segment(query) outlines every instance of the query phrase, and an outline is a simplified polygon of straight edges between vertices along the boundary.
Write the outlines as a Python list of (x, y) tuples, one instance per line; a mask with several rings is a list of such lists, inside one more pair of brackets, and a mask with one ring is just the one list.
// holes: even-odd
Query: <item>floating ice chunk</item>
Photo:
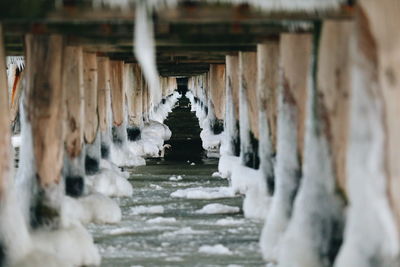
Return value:
[(183, 179), (182, 176), (178, 175), (179, 176), (172, 176), (168, 179), (171, 181), (181, 181)]
[(230, 187), (198, 187), (194, 188), (180, 189), (170, 194), (172, 195), (169, 196), (176, 198), (198, 199), (211, 199), (230, 198), (235, 196), (234, 192), (233, 191)]
[(228, 218), (219, 219), (216, 223), (216, 225), (225, 226), (230, 226), (242, 224), (244, 223), (244, 220), (235, 220), (235, 219), (231, 217), (226, 217)]
[(133, 215), (148, 214), (160, 214), (164, 213), (164, 207), (160, 206), (161, 205), (157, 205), (155, 206), (138, 206), (131, 208), (132, 213)]
[(146, 221), (147, 223), (154, 224), (171, 223), (175, 223), (176, 221), (176, 219), (172, 217), (171, 218), (161, 217), (155, 217), (157, 218), (150, 219)]
[(195, 213), (200, 214), (226, 214), (237, 213), (241, 210), (237, 207), (231, 206), (218, 203), (213, 203), (205, 206), (201, 209), (196, 211)]
[(233, 254), (231, 250), (230, 252), (230, 249), (226, 247), (221, 244), (218, 244), (213, 246), (205, 245), (201, 246), (199, 249), (199, 251), (200, 253), (218, 255), (231, 255)]
[(193, 162), (189, 165), (194, 166), (196, 164)]

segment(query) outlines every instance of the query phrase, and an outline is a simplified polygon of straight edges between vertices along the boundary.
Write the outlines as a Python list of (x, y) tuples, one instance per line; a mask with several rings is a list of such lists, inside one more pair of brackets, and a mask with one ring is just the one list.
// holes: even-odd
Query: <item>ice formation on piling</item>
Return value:
[(373, 267), (380, 266), (399, 266), (394, 262), (399, 253), (399, 245), (398, 232), (390, 204), (388, 200), (387, 181), (384, 159), (385, 147), (385, 126), (383, 120), (383, 103), (379, 96), (379, 83), (373, 82), (376, 76), (375, 68), (361, 52), (356, 50), (355, 39), (351, 39), (351, 55), (359, 56), (352, 67), (351, 80), (352, 95), (350, 103), (350, 121), (349, 142), (347, 156), (347, 185), (350, 204), (348, 209), (343, 244), (335, 263), (334, 267), (357, 266)]
[(294, 107), (284, 100), (284, 95), (282, 85), (279, 90), (278, 113), (277, 138), (277, 160), (275, 170), (275, 178), (276, 188), (272, 200), (270, 213), (265, 219), (265, 223), (260, 240), (260, 246), (265, 260), (270, 261), (276, 261), (279, 254), (281, 239), (286, 229), (292, 214), (294, 200), (300, 183), (301, 173), (299, 163), (299, 156), (297, 152), (297, 115)]

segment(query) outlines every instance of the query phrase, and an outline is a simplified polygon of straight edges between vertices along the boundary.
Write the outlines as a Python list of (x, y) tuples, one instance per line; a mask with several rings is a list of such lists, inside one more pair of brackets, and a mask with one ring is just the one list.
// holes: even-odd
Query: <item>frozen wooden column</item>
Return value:
[(39, 197), (33, 205), (33, 220), (38, 224), (50, 222), (59, 217), (59, 212), (61, 204), (61, 196), (63, 193), (60, 185), (64, 151), (64, 135), (63, 137), (64, 125), (63, 113), (64, 105), (64, 95), (62, 87), (63, 43), (63, 38), (58, 35), (38, 35), (28, 34), (25, 38), (26, 60), (26, 73), (27, 77), (26, 84), (26, 93), (25, 104), (27, 117), (27, 121), (31, 124), (36, 176), (39, 186)]
[(239, 60), (237, 55), (227, 55), (226, 58), (226, 90), (226, 114), (225, 116), (226, 120), (225, 124), (227, 128), (226, 131), (227, 131), (230, 145), (229, 151), (228, 153), (236, 156), (240, 156), (240, 146), (239, 123), (239, 74), (238, 70), (239, 64)]
[(9, 119), (8, 89), (7, 85), (6, 62), (3, 39), (2, 26), (0, 23), (0, 133), (1, 131), (0, 140), (0, 201), (4, 200), (5, 195), (9, 182), (12, 178), (11, 167), (12, 169), (11, 154), (11, 137)]
[(84, 129), (84, 112), (83, 67), (83, 52), (82, 47), (76, 46), (66, 46), (64, 49), (63, 87), (65, 92), (66, 114), (66, 123), (65, 134), (66, 152), (70, 158), (74, 158), (78, 157), (82, 150)]
[(109, 157), (111, 137), (111, 111), (111, 103), (110, 74), (110, 70), (109, 59), (105, 57), (97, 57), (98, 71), (98, 85), (97, 83), (98, 103), (99, 127), (101, 135), (101, 154), (102, 158), (107, 158)]
[(259, 127), (260, 131), (259, 144), (260, 166), (267, 184), (267, 188), (270, 195), (273, 194), (275, 185), (273, 161), (274, 156), (276, 153), (276, 128), (277, 106), (277, 94), (279, 79), (279, 40), (262, 43), (257, 46), (257, 93), (259, 113)]
[(117, 127), (121, 126), (124, 121), (125, 100), (124, 83), (124, 64), (122, 61), (118, 61), (110, 60), (110, 70), (111, 76), (110, 74), (111, 88), (111, 98), (113, 117), (113, 125)]
[(84, 139), (84, 97), (83, 64), (83, 52), (82, 47), (76, 46), (64, 46), (63, 75), (63, 81), (62, 85), (65, 93), (65, 145), (66, 153), (64, 163), (65, 188), (68, 195), (75, 196), (80, 196), (83, 192), (84, 183), (83, 179), (85, 174), (84, 167), (83, 147)]
[[(332, 139), (332, 126), (337, 123), (327, 111), (328, 103), (324, 98), (328, 96), (340, 101), (341, 99), (331, 94), (338, 89), (335, 84), (327, 84), (328, 80), (322, 79), (324, 85), (330, 87), (321, 90), (318, 86), (317, 75), (319, 70), (329, 73), (332, 65), (327, 54), (323, 57), (322, 53), (326, 54), (332, 49), (331, 45), (337, 45), (334, 51), (340, 51), (341, 55), (330, 55), (337, 58), (346, 57), (347, 40), (351, 37), (346, 35), (347, 26), (337, 25), (336, 30), (341, 31), (338, 35), (324, 24), (321, 36), (320, 25), (316, 22), (314, 29), (314, 39), (312, 51), (312, 58), (309, 70), (309, 75), (306, 105), (307, 109), (305, 123), (296, 128), (304, 133), (301, 138), (304, 142), (298, 141), (298, 146), (302, 153), (302, 180), (297, 195), (290, 223), (286, 232), (279, 259), (283, 265), (299, 264), (301, 266), (332, 266), (339, 250), (342, 240), (344, 225), (344, 199), (337, 186), (337, 180), (332, 157), (332, 148), (329, 143)], [(299, 251), (292, 257), (285, 257), (285, 251)], [(292, 51), (298, 49), (299, 41), (290, 46)], [(303, 112), (299, 108), (298, 114), (301, 123)], [(296, 100), (305, 97), (292, 93)], [(335, 70), (330, 75), (338, 75)], [(346, 90), (344, 83), (341, 90)], [(334, 38), (333, 42), (328, 38)], [(278, 156), (280, 153), (278, 144)], [(327, 233), (325, 229), (331, 229)], [(293, 58), (289, 62), (293, 63)], [(278, 143), (280, 138), (278, 134)]]
[(95, 141), (97, 133), (99, 128), (98, 107), (98, 79), (97, 58), (95, 53), (84, 53), (83, 55), (84, 93), (85, 106), (84, 110), (85, 118), (85, 123), (84, 134), (86, 144), (91, 144)]
[(143, 116), (144, 122), (148, 122), (149, 118), (149, 90), (148, 85), (142, 73), (142, 104)]
[[(266, 106), (267, 111), (270, 115), (277, 114), (277, 138), (276, 149), (277, 155), (276, 159), (274, 187), (274, 197), (272, 201), (271, 210), (263, 230), (260, 244), (264, 258), (271, 261), (276, 261), (279, 256), (282, 237), (287, 227), (292, 216), (294, 201), (300, 184), (301, 174), (301, 167), (300, 160), (302, 153), (301, 149), (303, 144), (307, 93), (307, 80), (309, 76), (311, 58), (312, 34), (282, 34), (280, 38), (279, 47), (279, 65), (281, 69), (275, 94), (278, 103), (275, 105), (276, 111), (272, 111), (274, 103), (270, 107), (264, 96), (261, 101), (268, 106)], [(264, 57), (269, 53), (274, 53), (274, 46), (270, 46), (271, 50), (264, 49), (261, 53)], [(263, 75), (276, 75), (272, 65), (268, 73), (266, 68)], [(265, 85), (274, 86), (273, 77), (267, 80)], [(269, 60), (276, 60), (276, 55), (270, 54), (269, 56), (274, 58)]]
[(85, 105), (84, 109), (85, 119), (84, 133), (85, 145), (85, 173), (88, 175), (96, 174), (100, 170), (101, 148), (101, 140), (99, 126), (98, 103), (98, 65), (96, 53), (83, 53), (83, 68), (84, 90), (84, 101)]
[(134, 94), (132, 95), (133, 99), (133, 106), (134, 110), (132, 119), (132, 123), (138, 127), (140, 127), (143, 123), (143, 105), (142, 101), (143, 97), (143, 78), (141, 70), (139, 65), (135, 64), (133, 69), (134, 73), (134, 88), (133, 86)]
[(225, 113), (225, 89), (224, 91), (225, 85), (225, 64), (210, 64), (210, 73), (209, 77), (210, 87), (210, 97), (213, 108), (217, 121), (223, 121)]
[(257, 169), (259, 168), (258, 145), (259, 134), (258, 123), (258, 103), (256, 95), (257, 79), (257, 53), (253, 52), (239, 52), (239, 102), (240, 124), (241, 154), (241, 160), (243, 165)]
[[(398, 26), (400, 22), (400, 9), (399, 2), (395, 0), (385, 0), (377, 2), (367, 0), (357, 1), (355, 29), (351, 52), (352, 60), (352, 66), (351, 89), (349, 110), (350, 116), (347, 160), (346, 165), (348, 182), (346, 183), (349, 196), (349, 204), (344, 241), (336, 265), (342, 267), (353, 263), (367, 267), (378, 266), (399, 266), (400, 202), (400, 169), (399, 165), (400, 129), (398, 117), (400, 110), (400, 37), (398, 33)], [(364, 225), (367, 220), (369, 225)]]

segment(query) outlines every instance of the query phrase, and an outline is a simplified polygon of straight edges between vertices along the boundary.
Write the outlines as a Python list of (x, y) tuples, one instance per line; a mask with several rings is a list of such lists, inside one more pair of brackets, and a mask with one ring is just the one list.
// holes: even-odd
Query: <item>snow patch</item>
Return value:
[(235, 195), (232, 189), (228, 187), (207, 187), (209, 188), (201, 187), (198, 187), (194, 188), (180, 189), (170, 194), (172, 195), (169, 196), (176, 198), (198, 199), (214, 199), (227, 198), (234, 197)]
[(133, 215), (150, 214), (160, 214), (164, 213), (164, 207), (159, 205), (153, 206), (142, 206), (143, 205), (139, 206), (133, 207), (131, 208), (131, 212)]
[(231, 206), (218, 203), (213, 203), (205, 206), (201, 209), (194, 212), (197, 214), (228, 214), (237, 213), (241, 210), (237, 207)]
[(233, 254), (231, 250), (221, 244), (219, 244), (212, 246), (208, 245), (204, 245), (200, 247), (198, 251), (201, 253), (215, 255), (231, 255)]

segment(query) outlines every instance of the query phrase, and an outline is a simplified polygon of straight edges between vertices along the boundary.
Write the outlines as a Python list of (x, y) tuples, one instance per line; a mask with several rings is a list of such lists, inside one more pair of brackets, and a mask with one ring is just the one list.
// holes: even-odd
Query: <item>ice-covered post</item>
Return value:
[(84, 137), (84, 106), (83, 61), (83, 52), (82, 47), (78, 46), (64, 46), (63, 75), (63, 80), (62, 84), (65, 95), (65, 104), (66, 108), (65, 117), (65, 146), (66, 152), (64, 158), (64, 165), (63, 172), (65, 179), (65, 187), (67, 195), (75, 196), (79, 196), (83, 193), (84, 181), (83, 179), (85, 174), (84, 167), (84, 156), (82, 152)]
[[(271, 61), (280, 66), (280, 70), (276, 92), (278, 102), (277, 105), (277, 148), (276, 166), (274, 171), (275, 179), (275, 190), (269, 214), (263, 229), (260, 244), (265, 259), (269, 261), (276, 261), (279, 254), (281, 241), (283, 235), (291, 218), (294, 200), (300, 183), (301, 174), (300, 159), (302, 155), (306, 106), (307, 80), (311, 55), (312, 36), (309, 34), (281, 34), (278, 52), (273, 44), (268, 50), (267, 47), (259, 47), (261, 54), (265, 56), (269, 55)], [(263, 70), (265, 75), (272, 76), (266, 84), (274, 86), (273, 80), (276, 74), (273, 69), (277, 70), (276, 65), (267, 67), (271, 68), (267, 75), (267, 70)], [(266, 109), (270, 112), (274, 105), (271, 102), (271, 106), (267, 105)], [(277, 51), (279, 56), (278, 63), (277, 60)]]
[(209, 72), (209, 85), (210, 91), (209, 111), (213, 111), (211, 116), (209, 113), (209, 118), (211, 118), (210, 122), (210, 126), (214, 134), (220, 134), (223, 130), (223, 124), (225, 112), (225, 89), (224, 91), (225, 83), (225, 64), (211, 64)]
[(31, 211), (32, 221), (35, 226), (46, 224), (58, 223), (60, 214), (61, 202), (61, 198), (64, 193), (61, 183), (64, 151), (63, 124), (64, 95), (62, 85), (63, 40), (62, 36), (56, 35), (37, 35), (29, 34), (25, 36), (26, 59), (26, 72), (27, 76), (25, 105), (27, 120), (31, 125), (33, 143), (34, 165), (36, 177), (38, 184), (38, 193), (33, 201)]
[[(333, 123), (328, 113), (324, 94), (318, 86), (317, 79), (318, 70), (325, 68), (326, 64), (331, 64), (320, 54), (331, 50), (322, 49), (322, 46), (328, 45), (325, 38), (335, 36), (333, 32), (327, 34), (325, 26), (320, 39), (320, 23), (314, 23), (314, 33), (307, 93), (307, 106), (304, 143), (298, 143), (303, 151), (302, 171), (303, 175), (301, 184), (296, 197), (292, 217), (285, 234), (280, 251), (279, 262), (284, 266), (290, 266), (294, 264), (298, 266), (317, 267), (327, 267), (332, 266), (341, 245), (344, 222), (343, 210), (344, 206), (343, 196), (338, 189), (336, 175), (334, 167), (331, 146)], [(341, 45), (341, 38), (349, 39), (339, 35), (341, 37), (330, 43)], [(298, 41), (292, 45), (292, 50), (298, 49)], [(332, 92), (340, 89), (332, 88)], [(330, 93), (325, 97), (333, 97)], [(325, 85), (327, 80), (323, 79)], [(290, 62), (293, 63), (293, 57)], [(328, 86), (336, 86), (329, 84)]]
[(149, 120), (149, 90), (148, 85), (142, 73), (142, 80), (141, 78), (142, 84), (142, 104), (143, 116), (143, 120), (144, 122), (148, 122)]
[(257, 79), (257, 53), (253, 52), (239, 52), (239, 106), (241, 153), (241, 163), (245, 166), (258, 169), (259, 165), (258, 146), (259, 133), (258, 122), (258, 103), (256, 95)]
[(257, 45), (257, 95), (259, 107), (259, 122), (260, 136), (259, 145), (260, 167), (266, 182), (268, 192), (271, 196), (274, 191), (275, 181), (274, 176), (273, 159), (276, 152), (276, 126), (277, 104), (277, 93), (279, 77), (279, 40), (271, 41)]
[(239, 123), (239, 74), (238, 70), (239, 66), (239, 60), (237, 55), (227, 55), (226, 58), (226, 83), (225, 87), (226, 93), (225, 92), (226, 97), (225, 120), (225, 127), (229, 144), (228, 153), (234, 156), (240, 156), (240, 146)]
[(85, 150), (85, 168), (86, 174), (91, 175), (97, 173), (99, 170), (101, 155), (101, 138), (99, 128), (98, 103), (98, 80), (97, 57), (95, 53), (84, 53), (83, 56), (84, 94), (84, 107), (85, 121), (84, 128)]
[(349, 205), (346, 221), (346, 227), (343, 244), (334, 267), (355, 266), (399, 266), (399, 229), (400, 221), (399, 172), (399, 151), (400, 129), (398, 121), (400, 93), (400, 40), (397, 27), (400, 23), (400, 7), (397, 0), (383, 0), (378, 2), (366, 0), (358, 1), (355, 19), (355, 29), (352, 36), (350, 54), (352, 58), (351, 73), (351, 89), (349, 110), (350, 116), (347, 159), (346, 160), (347, 190), (349, 198)]
[(138, 64), (126, 64), (127, 70), (127, 77), (128, 77), (126, 85), (127, 90), (126, 92), (127, 96), (128, 118), (128, 122), (127, 133), (129, 141), (135, 141), (140, 139), (140, 129), (143, 123), (142, 114), (142, 76), (140, 68)]
[(111, 107), (110, 78), (110, 74), (109, 59), (105, 57), (97, 57), (98, 69), (98, 82), (97, 87), (98, 91), (98, 108), (99, 122), (99, 126), (101, 137), (101, 158), (108, 159), (110, 154), (111, 136)]
[(124, 74), (124, 64), (122, 61), (118, 61), (110, 60), (110, 70), (111, 92), (111, 97), (113, 124), (113, 142), (118, 146), (123, 145), (127, 140), (126, 124), (125, 115), (125, 97)]

